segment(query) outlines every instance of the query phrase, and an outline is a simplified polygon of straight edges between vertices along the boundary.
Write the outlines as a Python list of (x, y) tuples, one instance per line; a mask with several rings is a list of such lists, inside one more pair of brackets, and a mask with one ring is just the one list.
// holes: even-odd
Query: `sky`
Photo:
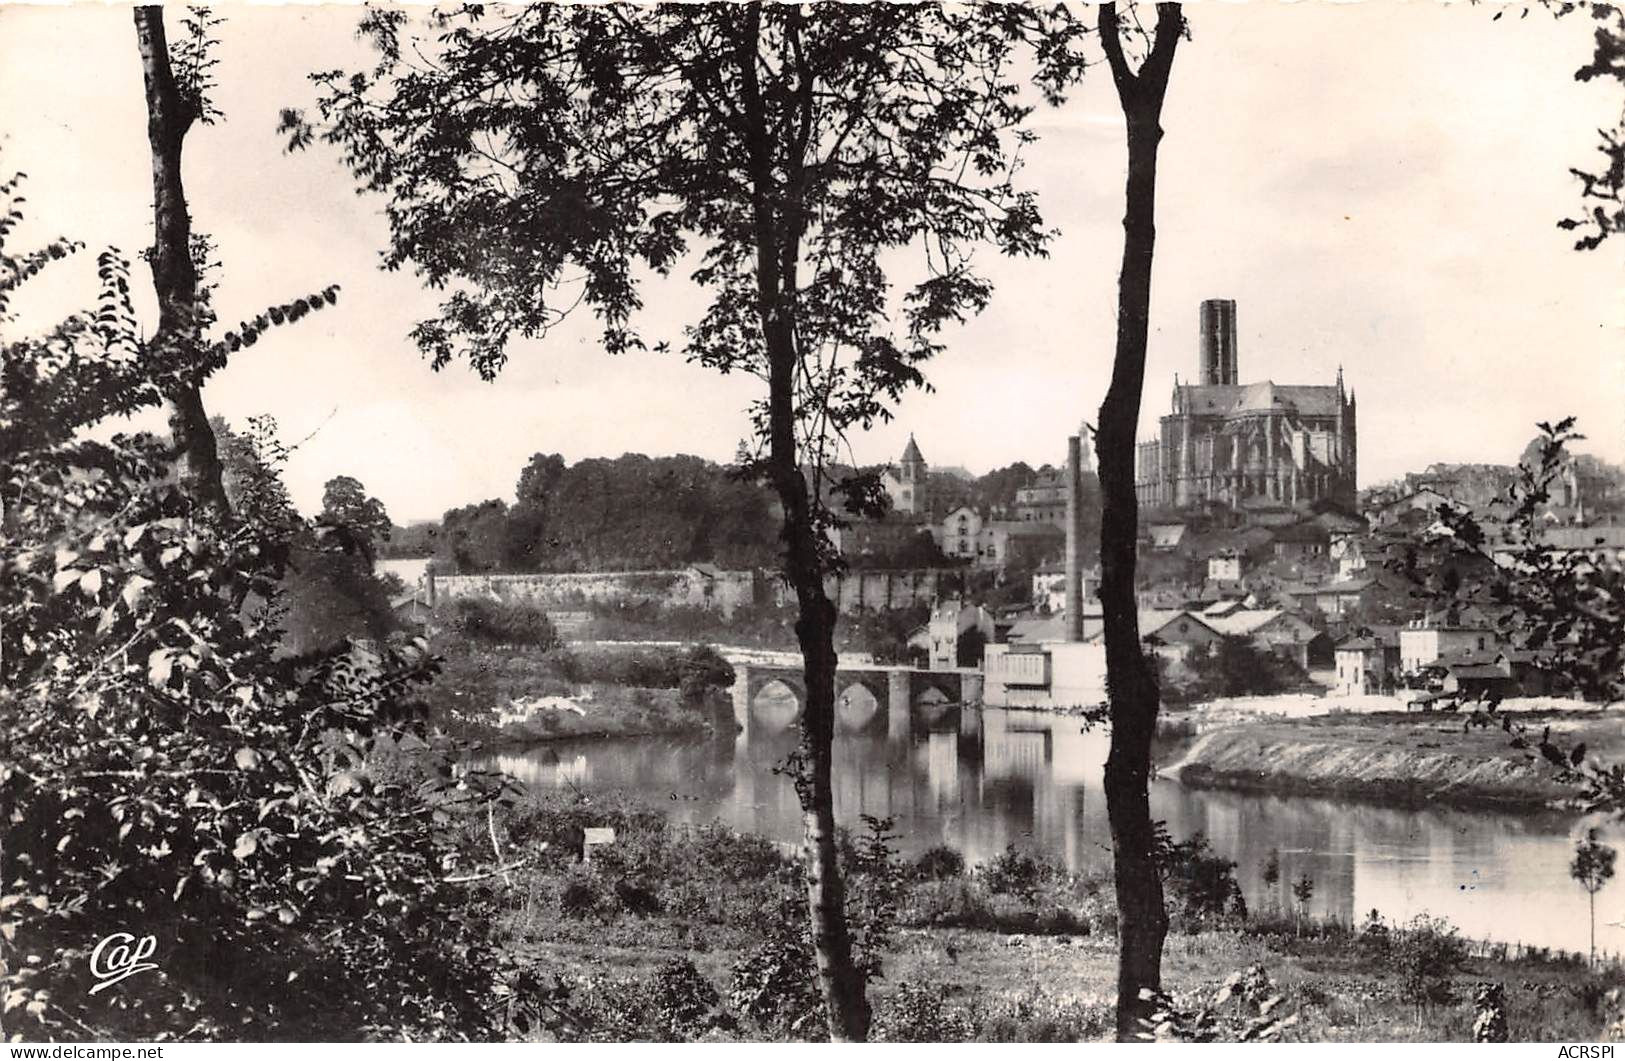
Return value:
[[(1590, 50), (1584, 19), (1492, 18), (1493, 5), (1299, 2), (1187, 4), (1192, 37), (1179, 46), (1163, 117), (1151, 334), (1141, 429), (1150, 438), (1175, 380), (1196, 376), (1198, 303), (1207, 297), (1236, 299), (1242, 382), (1332, 383), (1340, 365), (1358, 400), (1361, 486), (1437, 462), (1513, 462), (1541, 420), (1576, 414), (1593, 453), (1625, 463), (1625, 238), (1583, 255), (1554, 224), (1579, 202), (1570, 166), (1595, 167), (1596, 128), (1618, 121), (1619, 87), (1572, 80)], [(210, 380), (205, 405), (234, 424), (269, 413), (295, 451), (285, 471), (295, 501), (314, 513), (327, 478), (358, 477), (400, 523), (491, 497), (512, 498), (519, 471), (534, 452), (560, 452), (568, 461), (633, 452), (732, 458), (760, 383), (686, 364), (678, 354), (604, 354), (597, 322), (581, 312), (537, 341), (520, 344), (494, 384), (459, 365), (432, 373), (406, 335), (436, 303), (411, 274), (377, 269), (387, 235), (380, 198), (360, 195), (330, 147), (288, 155), (274, 131), (280, 108), (312, 104), (309, 71), (365, 64), (351, 6), (224, 6), (217, 101), (227, 118), (190, 134), (184, 176), (196, 228), (215, 236), (224, 265), (218, 302), (226, 322), (337, 282), (339, 305), (272, 333)], [(947, 335), (947, 351), (926, 368), (934, 391), (907, 395), (892, 421), (853, 439), (853, 456), (864, 463), (895, 460), (912, 431), (929, 463), (983, 472), (1015, 461), (1060, 463), (1067, 435), (1094, 419), (1109, 378), (1122, 233), (1123, 127), (1109, 76), (1097, 68), (1060, 109), (1038, 111), (1021, 181), (1059, 232), (1046, 259), (978, 258), (997, 290), (987, 311)], [(95, 297), (94, 251), (110, 244), (132, 254), (151, 242), (151, 185), (139, 62), (128, 8), (0, 6), (0, 170), (28, 172), (28, 219), (13, 247), (61, 234), (86, 242), (88, 251), (25, 291), (18, 330), (38, 328)], [(699, 317), (705, 295), (680, 277), (648, 283), (640, 326), (651, 346)]]

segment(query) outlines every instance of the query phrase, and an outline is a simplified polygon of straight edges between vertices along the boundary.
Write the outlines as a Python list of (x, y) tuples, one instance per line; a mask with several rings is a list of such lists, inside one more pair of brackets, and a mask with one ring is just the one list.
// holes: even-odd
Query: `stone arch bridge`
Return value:
[[(865, 665), (838, 667), (836, 674), (836, 728), (848, 731), (882, 731), (904, 736), (916, 718), (928, 724), (950, 709), (981, 703), (982, 675), (978, 669), (922, 670), (901, 666)], [(789, 728), (804, 712), (806, 696), (804, 673), (801, 665), (786, 663), (736, 663), (735, 709), (738, 722), (748, 727)], [(760, 695), (771, 686), (790, 692), (793, 706), (782, 697), (767, 699)]]

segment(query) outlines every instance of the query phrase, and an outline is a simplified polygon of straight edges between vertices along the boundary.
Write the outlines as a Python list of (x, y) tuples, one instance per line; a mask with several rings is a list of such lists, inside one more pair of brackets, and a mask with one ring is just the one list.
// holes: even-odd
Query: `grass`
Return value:
[[(799, 1032), (752, 1022), (729, 996), (741, 969), (803, 924), (791, 911), (800, 887), (797, 871), (776, 844), (717, 825), (675, 827), (659, 810), (610, 795), (552, 795), (506, 813), (499, 822), (508, 856), (532, 858), (510, 886), (491, 881), (506, 912), (498, 923), (505, 950), (522, 964), (568, 984), (582, 1017), (560, 1038), (637, 1039), (670, 1037), (648, 1015), (681, 1009), (662, 986), (674, 962), (690, 962), (710, 1015), (683, 1037), (728, 1040), (779, 1040), (817, 1035), (816, 1024)], [(991, 864), (960, 869), (941, 857), (928, 866), (865, 862), (848, 843), (849, 909), (857, 910), (857, 937), (864, 940), (878, 896), (892, 895), (893, 926), (882, 934), (881, 975), (869, 985), (877, 1038), (980, 1041), (1097, 1040), (1109, 1036), (1116, 974), (1116, 911), (1110, 883), (1008, 853)], [(1625, 981), (1617, 971), (1593, 974), (1571, 960), (1468, 958), (1441, 977), (1440, 1002), (1417, 1010), (1399, 972), (1401, 943), (1380, 951), (1346, 924), (1294, 920), (1276, 910), (1247, 919), (1174, 917), (1163, 964), (1165, 987), (1185, 1009), (1208, 1005), (1231, 974), (1259, 967), (1282, 997), (1281, 1012), (1298, 1018), (1284, 1037), (1302, 1041), (1471, 1041), (1474, 984), (1487, 980), (1503, 983), (1514, 1040), (1570, 1041), (1597, 1037), (1612, 1020), (1604, 994)], [(606, 825), (617, 829), (616, 844), (594, 849), (591, 865), (576, 862), (578, 829)], [(471, 848), (481, 844), (478, 827), (470, 829)]]

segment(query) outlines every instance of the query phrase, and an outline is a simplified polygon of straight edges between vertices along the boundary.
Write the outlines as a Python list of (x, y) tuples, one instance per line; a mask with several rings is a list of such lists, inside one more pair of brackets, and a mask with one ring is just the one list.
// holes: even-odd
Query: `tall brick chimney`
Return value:
[(1204, 384), (1234, 384), (1238, 383), (1236, 316), (1236, 304), (1234, 300), (1222, 299), (1211, 299), (1201, 302), (1199, 318), (1200, 382)]

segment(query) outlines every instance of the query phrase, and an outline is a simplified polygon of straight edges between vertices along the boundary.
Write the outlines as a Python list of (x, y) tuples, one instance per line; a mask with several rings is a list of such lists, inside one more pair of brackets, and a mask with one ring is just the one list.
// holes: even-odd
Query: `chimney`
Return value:
[(1083, 547), (1081, 529), (1082, 497), (1081, 444), (1080, 435), (1068, 437), (1067, 458), (1067, 509), (1065, 579), (1066, 639), (1071, 642), (1081, 642), (1083, 638), (1082, 551)]
[(1236, 304), (1234, 300), (1210, 299), (1201, 302), (1199, 318), (1199, 335), (1201, 382), (1205, 384), (1234, 384), (1238, 382), (1236, 327)]

